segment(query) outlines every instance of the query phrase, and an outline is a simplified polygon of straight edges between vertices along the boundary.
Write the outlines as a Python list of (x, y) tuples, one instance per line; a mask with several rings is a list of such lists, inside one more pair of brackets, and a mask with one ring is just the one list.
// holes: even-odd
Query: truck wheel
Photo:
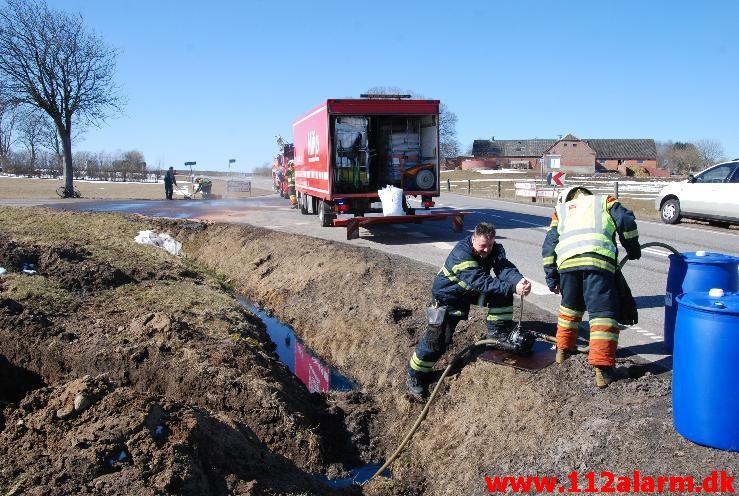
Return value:
[(306, 195), (302, 194), (301, 193), (298, 200), (300, 208), (300, 211), (302, 215), (307, 215), (308, 213), (308, 199)]
[(679, 221), (681, 216), (680, 205), (678, 200), (673, 198), (674, 199), (669, 199), (663, 203), (660, 212), (661, 218), (664, 223), (670, 224), (674, 224)]
[(331, 210), (331, 207), (324, 201), (320, 199), (319, 204), (318, 213), (320, 225), (323, 227), (332, 227), (332, 222), (335, 216)]

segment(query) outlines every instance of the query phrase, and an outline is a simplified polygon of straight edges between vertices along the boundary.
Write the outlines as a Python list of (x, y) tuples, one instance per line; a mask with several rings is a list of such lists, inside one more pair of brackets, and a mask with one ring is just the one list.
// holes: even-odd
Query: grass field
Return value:
[[(74, 186), (81, 194), (83, 198), (96, 199), (143, 199), (152, 200), (165, 198), (163, 183), (102, 182), (98, 181), (75, 181)], [(63, 186), (62, 180), (48, 179), (22, 178), (0, 176), (0, 199), (25, 199), (34, 200), (59, 198), (55, 191), (58, 187)], [(272, 192), (253, 188), (251, 193), (227, 193), (225, 179), (212, 178), (213, 185), (212, 193), (223, 198), (247, 198), (251, 196), (261, 196)], [(190, 186), (190, 182), (185, 182), (183, 178), (179, 178), (178, 186)], [(184, 198), (184, 196), (175, 194), (175, 198)]]

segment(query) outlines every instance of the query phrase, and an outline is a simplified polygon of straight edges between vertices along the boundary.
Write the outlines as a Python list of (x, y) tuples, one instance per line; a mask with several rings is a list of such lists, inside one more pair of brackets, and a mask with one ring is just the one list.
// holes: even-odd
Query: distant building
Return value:
[(559, 155), (560, 169), (564, 172), (591, 174), (595, 172), (618, 172), (624, 175), (645, 175), (662, 176), (668, 173), (656, 167), (656, 145), (653, 139), (580, 139), (570, 134), (560, 139), (506, 140), (475, 140), (473, 144), (473, 159), (462, 161), (462, 169), (505, 168), (539, 169), (546, 155)]

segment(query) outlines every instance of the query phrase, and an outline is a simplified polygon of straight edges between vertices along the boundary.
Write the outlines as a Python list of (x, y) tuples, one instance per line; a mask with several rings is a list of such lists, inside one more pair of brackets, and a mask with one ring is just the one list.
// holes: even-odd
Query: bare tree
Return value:
[(704, 139), (693, 142), (697, 152), (702, 164), (703, 168), (716, 164), (724, 160), (725, 158), (723, 147), (720, 142), (708, 139)]
[[(455, 113), (450, 110), (445, 103), (440, 103), (439, 121), (440, 159), (452, 158), (458, 156), (460, 152), (460, 145), (457, 139), (456, 126), (458, 119)], [(408, 94), (415, 98), (424, 99), (425, 97), (413, 91), (407, 91), (403, 90), (398, 87), (377, 86), (367, 89), (366, 93), (382, 95), (392, 94), (396, 95), (403, 94)]]
[(0, 85), (12, 101), (36, 107), (48, 114), (53, 122), (61, 139), (64, 158), (65, 187), (71, 191), (73, 187), (72, 136), (74, 123), (99, 124), (112, 114), (120, 111), (122, 103), (114, 81), (115, 65), (117, 53), (93, 33), (86, 31), (82, 17), (49, 8), (42, 0), (6, 0), (6, 5), (0, 11)]
[(36, 162), (39, 149), (42, 146), (43, 136), (48, 126), (46, 116), (34, 108), (26, 108), (21, 116), (21, 121), (19, 127), (19, 140), (24, 146), (28, 154), (29, 165), (32, 171), (36, 168)]
[(0, 167), (4, 166), (13, 145), (18, 137), (15, 134), (18, 122), (18, 114), (17, 107), (9, 102), (4, 100), (0, 94)]

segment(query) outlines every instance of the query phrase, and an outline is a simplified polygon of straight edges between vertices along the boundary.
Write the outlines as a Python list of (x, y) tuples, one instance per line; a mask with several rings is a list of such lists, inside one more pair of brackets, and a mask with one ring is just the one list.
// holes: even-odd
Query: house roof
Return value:
[(532, 140), (475, 140), (473, 143), (473, 150), (472, 152), (475, 157), (541, 157), (547, 149), (557, 142), (557, 140), (541, 139), (534, 139)]
[[(476, 157), (541, 157), (547, 150), (560, 141), (581, 141), (570, 133), (561, 140), (551, 139), (515, 140), (474, 140), (472, 154)], [(650, 139), (582, 139), (595, 151), (596, 159), (637, 159), (656, 160), (656, 146), (654, 140)]]
[(637, 159), (656, 160), (657, 154), (655, 143), (653, 139), (589, 139), (585, 140), (596, 153), (596, 159)]

